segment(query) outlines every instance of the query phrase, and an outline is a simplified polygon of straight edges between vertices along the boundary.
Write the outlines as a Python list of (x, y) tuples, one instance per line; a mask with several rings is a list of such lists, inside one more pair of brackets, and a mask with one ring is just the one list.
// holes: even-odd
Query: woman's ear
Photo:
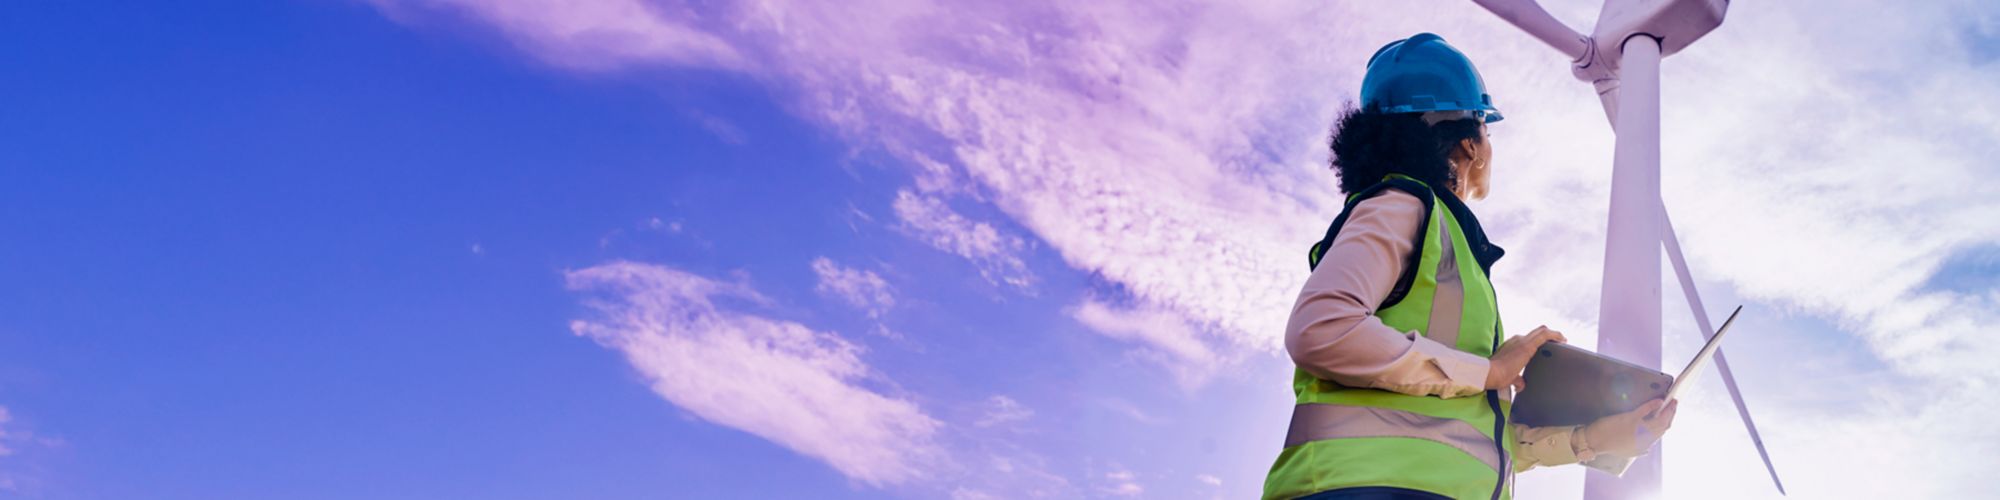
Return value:
[(1475, 159), (1479, 158), (1479, 152), (1476, 148), (1481, 147), (1476, 138), (1461, 139), (1456, 149), (1453, 151), (1454, 161), (1462, 164), (1466, 164)]

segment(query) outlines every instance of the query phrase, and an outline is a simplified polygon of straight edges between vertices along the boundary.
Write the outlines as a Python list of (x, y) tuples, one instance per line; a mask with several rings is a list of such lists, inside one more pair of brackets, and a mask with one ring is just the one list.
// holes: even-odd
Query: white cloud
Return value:
[(950, 498), (953, 500), (993, 500), (999, 498), (983, 491), (962, 487), (958, 487), (952, 490)]
[[(984, 430), (985, 435), (972, 436), (957, 445), (965, 452), (965, 463), (979, 463), (984, 466), (955, 471), (956, 475), (948, 479), (954, 497), (979, 498), (1075, 498), (1081, 495), (1064, 476), (1050, 471), (1052, 467), (1045, 456), (1022, 447), (1011, 433), (1004, 432), (998, 427)], [(979, 456), (984, 456), (984, 460), (973, 459)]]
[(1136, 476), (1128, 470), (1120, 469), (1104, 475), (1110, 482), (1109, 486), (1102, 488), (1103, 493), (1119, 496), (1137, 496), (1144, 493), (1144, 488), (1136, 480)]
[(1195, 475), (1196, 480), (1207, 485), (1219, 487), (1222, 483), (1221, 479), (1213, 475), (1204, 473)]
[(6, 407), (0, 405), (0, 456), (5, 456), (12, 455), (15, 451), (7, 444), (16, 438), (11, 433), (12, 415)]
[(824, 257), (818, 257), (810, 264), (817, 277), (816, 291), (838, 298), (847, 304), (863, 311), (871, 318), (878, 318), (895, 305), (894, 289), (873, 271), (843, 267)]
[(722, 141), (734, 145), (743, 145), (749, 143), (749, 137), (742, 129), (727, 119), (703, 112), (691, 110), (687, 113), (691, 119)]
[(941, 199), (904, 190), (899, 192), (892, 207), (905, 228), (917, 238), (936, 248), (965, 258), (973, 262), (985, 279), (996, 284), (1004, 283), (1025, 291), (1032, 289), (1034, 278), (1019, 255), (1027, 246), (1023, 239), (1002, 233), (988, 223), (974, 221), (954, 211)]
[[(15, 449), (10, 445), (25, 438), (13, 429), (12, 415), (6, 407), (0, 405), (0, 457), (7, 457), (15, 454)], [(22, 479), (11, 463), (7, 463), (5, 468), (0, 468), (0, 491), (7, 491), (19, 493)]]
[(995, 395), (988, 398), (984, 414), (973, 423), (978, 427), (987, 427), (1023, 421), (1034, 416), (1034, 411), (1022, 405), (1012, 398), (1002, 395)]
[(6, 493), (4, 497), (38, 498), (46, 496), (48, 471), (46, 461), (49, 451), (61, 449), (67, 445), (63, 439), (41, 435), (17, 419), (15, 413), (8, 407), (0, 406), (0, 492)]
[(367, 0), (387, 15), (407, 23), (419, 23), (420, 7), (462, 13), (501, 28), (521, 49), (537, 54), (542, 60), (571, 69), (601, 71), (651, 63), (742, 70), (750, 69), (749, 60), (728, 42), (706, 31), (703, 16), (690, 7), (640, 0), (596, 0), (581, 3), (561, 0)]
[(1199, 386), (1222, 363), (1218, 355), (1201, 341), (1196, 331), (1179, 315), (1161, 310), (1118, 309), (1095, 300), (1088, 300), (1071, 310), (1071, 316), (1093, 330), (1108, 337), (1139, 344), (1137, 355), (1173, 372), (1184, 387)]
[[(1354, 95), (1364, 59), (1384, 42), (1420, 31), (1438, 32), (1474, 57), (1509, 120), (1496, 127), (1496, 195), (1476, 208), (1498, 241), (1513, 251), (1495, 270), (1509, 325), (1549, 323), (1587, 344), (1593, 336), (1612, 137), (1587, 85), (1573, 81), (1560, 56), (1465, 1), (1398, 7), (1318, 2), (1069, 2), (950, 5), (919, 1), (743, 3), (690, 11), (667, 1), (628, 20), (630, 0), (598, 0), (544, 22), (509, 21), (548, 3), (467, 3), (537, 55), (569, 67), (605, 60), (738, 70), (792, 92), (795, 110), (852, 140), (909, 160), (919, 193), (899, 192), (897, 212), (922, 240), (975, 261), (990, 280), (1027, 275), (1012, 240), (948, 212), (947, 195), (991, 203), (1077, 269), (1111, 284), (1136, 302), (1125, 312), (1100, 306), (1092, 315), (1107, 325), (1174, 315), (1187, 323), (1186, 334), (1098, 328), (1167, 360), (1203, 368), (1208, 336), (1250, 349), (1278, 350), (1283, 316), (1305, 275), (1301, 253), (1338, 208), (1321, 141), (1335, 108)], [(1793, 429), (1882, 432), (1879, 440), (1992, 449), (2000, 432), (1954, 416), (2000, 379), (2000, 339), (1981, 331), (2000, 316), (2000, 302), (1990, 292), (1929, 289), (1922, 285), (1950, 256), (2000, 239), (2000, 183), (1984, 182), (2000, 152), (2000, 67), (1976, 57), (1967, 33), (1996, 33), (1996, 4), (1961, 0), (1898, 4), (1894, 10), (1859, 1), (1737, 3), (1724, 27), (1665, 64), (1664, 192), (1696, 275), (1726, 292), (1830, 323), (1839, 329), (1803, 341), (1840, 343), (1851, 337), (1903, 381), (1941, 388), (1869, 413), (1841, 410), (1824, 401), (1770, 405), (1773, 440)], [(1977, 491), (1987, 479), (1960, 466), (1908, 471), (1935, 492)], [(1841, 473), (1873, 459), (1815, 452), (1797, 466), (1837, 484)], [(1550, 9), (1579, 27), (1592, 20), (1599, 1), (1551, 1)], [(597, 40), (637, 39), (626, 46), (579, 56), (571, 34), (601, 33)], [(726, 49), (679, 49), (685, 58), (649, 56), (648, 48), (714, 46), (686, 40), (719, 40)], [(1887, 493), (1860, 487), (1826, 494), (1862, 497)], [(1754, 352), (1766, 363), (1783, 362), (1787, 351)], [(1882, 391), (1884, 382), (1861, 380), (1857, 392)], [(1667, 315), (1683, 315), (1670, 297)]]
[(874, 486), (895, 485), (961, 498), (1069, 498), (1077, 495), (1065, 477), (1051, 472), (1045, 457), (1016, 443), (1011, 425), (1032, 417), (1035, 412), (1009, 397), (997, 395), (984, 399), (978, 413), (947, 423), (931, 416), (914, 401), (878, 387), (895, 385), (862, 360), (860, 346), (832, 332), (816, 331), (797, 323), (755, 315), (741, 308), (766, 304), (769, 300), (742, 284), (720, 282), (668, 267), (628, 262), (615, 262), (567, 273), (570, 288), (592, 295), (586, 303), (596, 314), (571, 324), (575, 333), (621, 352), (661, 397), (705, 421), (738, 429), (824, 462), (851, 478)]
[(717, 299), (758, 302), (765, 300), (745, 286), (718, 282), (668, 267), (625, 262), (617, 262), (566, 273), (570, 288), (598, 295), (587, 303), (597, 314), (571, 324), (573, 332), (621, 352), (661, 397), (704, 420), (744, 431), (824, 462), (849, 477), (873, 485), (896, 484), (925, 478), (945, 453), (933, 439), (941, 423), (925, 413), (916, 402), (869, 388), (864, 382), (876, 376), (860, 356), (860, 347), (832, 333), (815, 331), (799, 324), (736, 311), (717, 304)]
[(646, 229), (657, 231), (662, 231), (677, 234), (683, 231), (683, 224), (680, 220), (666, 221), (657, 216), (649, 218), (646, 224)]
[(1136, 405), (1122, 398), (1114, 397), (1099, 399), (1098, 404), (1107, 410), (1130, 418), (1135, 421), (1146, 424), (1153, 425), (1164, 423), (1165, 419), (1147, 412)]

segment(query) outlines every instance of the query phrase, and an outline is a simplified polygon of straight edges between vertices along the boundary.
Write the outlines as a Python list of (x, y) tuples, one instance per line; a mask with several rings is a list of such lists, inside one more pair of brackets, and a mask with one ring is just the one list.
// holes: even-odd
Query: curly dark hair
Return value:
[(1330, 135), (1331, 167), (1339, 175), (1341, 191), (1348, 194), (1356, 193), (1380, 182), (1388, 174), (1403, 174), (1421, 181), (1435, 189), (1448, 191), (1457, 181), (1450, 164), (1450, 153), (1464, 138), (1482, 142), (1479, 120), (1469, 119), (1444, 121), (1434, 125), (1426, 125), (1419, 113), (1384, 113), (1362, 110), (1350, 104), (1341, 114)]

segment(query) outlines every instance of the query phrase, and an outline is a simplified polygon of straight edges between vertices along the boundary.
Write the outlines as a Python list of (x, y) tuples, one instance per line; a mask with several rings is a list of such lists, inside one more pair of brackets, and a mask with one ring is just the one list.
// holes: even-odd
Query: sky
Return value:
[[(1494, 125), (1494, 194), (1472, 206), (1508, 256), (1493, 269), (1504, 320), (1516, 333), (1545, 324), (1594, 347), (1613, 136), (1593, 95), (1558, 54), (1467, 2), (1127, 2), (440, 0), (192, 2), (22, 2), (0, 13), (0, 454), (0, 498), (102, 499), (327, 498), (1245, 498), (1258, 494), (1292, 406), (1281, 327), (1307, 273), (1303, 253), (1340, 208), (1324, 142), (1334, 114), (1355, 98), (1366, 57), (1388, 40), (1435, 31), (1474, 59), (1507, 120)], [(1663, 63), (1663, 197), (1711, 319), (1745, 305), (1724, 351), (1792, 498), (1973, 497), (1997, 488), (2000, 335), (2000, 188), (1989, 182), (2000, 139), (2000, 4), (1953, 0), (1902, 4), (1739, 1), (1721, 28)], [(1695, 385), (1664, 445), (1664, 498), (1777, 498), (1717, 376)], [(1700, 346), (1692, 314), (1671, 276), (1663, 292), (1665, 366), (1680, 365)], [(1518, 498), (1579, 499), (1577, 467), (1524, 472)], [(1548, 10), (1579, 30), (1596, 19), (1592, 1), (1547, 1)]]

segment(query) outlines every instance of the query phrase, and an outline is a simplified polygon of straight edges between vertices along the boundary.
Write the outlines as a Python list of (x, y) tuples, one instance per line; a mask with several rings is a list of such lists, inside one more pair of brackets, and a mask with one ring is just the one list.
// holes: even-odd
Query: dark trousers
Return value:
[(1331, 490), (1313, 494), (1301, 498), (1298, 500), (1451, 500), (1445, 496), (1423, 491), (1391, 487), (1356, 487)]

